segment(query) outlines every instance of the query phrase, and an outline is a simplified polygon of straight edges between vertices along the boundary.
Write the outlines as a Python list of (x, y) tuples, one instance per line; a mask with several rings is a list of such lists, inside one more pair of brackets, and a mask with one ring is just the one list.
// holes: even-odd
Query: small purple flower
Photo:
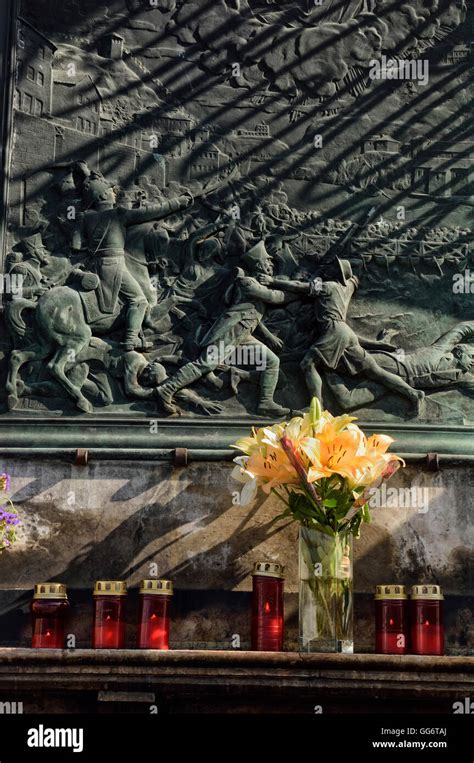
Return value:
[(1, 507), (0, 510), (0, 521), (4, 521), (6, 519), (7, 513), (4, 507)]

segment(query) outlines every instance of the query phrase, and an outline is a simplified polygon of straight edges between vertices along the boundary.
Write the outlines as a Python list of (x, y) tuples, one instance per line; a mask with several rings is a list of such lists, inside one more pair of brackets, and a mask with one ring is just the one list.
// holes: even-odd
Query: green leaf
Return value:
[[(280, 520), (288, 518), (288, 517), (292, 517), (293, 515), (292, 511), (288, 508), (282, 513), (276, 516), (270, 523), (271, 524), (272, 524)], [(293, 516), (293, 520), (294, 522), (294, 518)]]
[(333, 508), (337, 507), (338, 503), (337, 499), (333, 498), (327, 498), (323, 500), (323, 504), (324, 506), (329, 508)]

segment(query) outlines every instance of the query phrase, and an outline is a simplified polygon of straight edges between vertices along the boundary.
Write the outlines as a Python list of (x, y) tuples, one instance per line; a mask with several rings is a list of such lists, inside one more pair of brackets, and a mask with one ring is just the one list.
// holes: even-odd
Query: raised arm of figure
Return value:
[(287, 296), (283, 291), (276, 289), (270, 288), (260, 283), (253, 277), (244, 277), (240, 279), (240, 284), (245, 298), (252, 298), (268, 304), (284, 304), (288, 301)]
[(183, 194), (162, 204), (157, 204), (146, 207), (135, 209), (129, 209), (122, 207), (118, 208), (124, 225), (128, 226), (161, 219), (188, 207), (193, 203), (191, 195)]
[(440, 346), (450, 350), (456, 345), (474, 336), (474, 321), (465, 321), (459, 323), (432, 343), (433, 346)]
[(306, 282), (283, 279), (284, 278), (268, 278), (268, 285), (279, 290), (288, 291), (297, 294), (310, 295), (311, 293), (312, 282)]

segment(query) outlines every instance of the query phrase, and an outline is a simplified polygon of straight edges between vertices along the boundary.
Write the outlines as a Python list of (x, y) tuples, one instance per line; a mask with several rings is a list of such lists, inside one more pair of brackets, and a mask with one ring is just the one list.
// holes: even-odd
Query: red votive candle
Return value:
[(137, 648), (169, 650), (169, 643), (170, 616), (169, 611), (174, 588), (171, 580), (146, 579), (141, 581), (139, 593), (139, 608), (137, 638)]
[(32, 625), (32, 648), (64, 648), (65, 632), (66, 623), (70, 607), (67, 597), (66, 586), (60, 583), (40, 583), (35, 585), (33, 599), (31, 603)]
[(284, 628), (283, 589), (284, 584), (283, 567), (280, 563), (264, 562), (257, 562), (254, 567), (253, 580), (252, 611), (251, 637), (252, 649), (256, 651), (283, 651)]
[(377, 585), (375, 591), (375, 652), (379, 654), (407, 654), (408, 631), (407, 618), (407, 597), (405, 586), (396, 584)]
[(411, 625), (411, 648), (413, 654), (422, 655), (443, 655), (444, 651), (443, 598), (440, 586), (431, 584), (419, 584), (412, 586), (410, 607)]
[(96, 649), (118, 649), (124, 647), (125, 627), (124, 613), (127, 590), (125, 581), (96, 581), (94, 591), (94, 621), (92, 647)]

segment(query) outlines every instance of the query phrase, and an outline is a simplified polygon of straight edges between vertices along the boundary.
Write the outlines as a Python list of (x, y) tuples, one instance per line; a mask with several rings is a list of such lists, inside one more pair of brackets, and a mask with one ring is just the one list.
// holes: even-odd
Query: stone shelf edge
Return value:
[(359, 653), (347, 654), (283, 652), (264, 652), (215, 649), (172, 649), (164, 651), (156, 650), (122, 649), (36, 649), (21, 647), (0, 647), (0, 677), (7, 666), (25, 664), (43, 666), (56, 664), (69, 665), (115, 665), (126, 670), (127, 666), (174, 665), (191, 665), (267, 666), (317, 669), (323, 666), (330, 666), (334, 669), (344, 669), (350, 666), (355, 669), (364, 668), (368, 670), (381, 669), (389, 671), (397, 671), (402, 666), (409, 671), (417, 670), (423, 672), (433, 669), (443, 672), (459, 671), (463, 669), (474, 674), (474, 656), (453, 656), (389, 655)]
[(156, 692), (161, 696), (179, 698), (180, 694), (243, 696), (265, 694), (267, 704), (278, 697), (282, 698), (337, 697), (349, 702), (358, 698), (367, 702), (389, 698), (398, 703), (423, 699), (441, 701), (461, 700), (474, 694), (474, 659), (470, 657), (388, 656), (363, 654), (347, 655), (185, 650), (162, 652), (147, 650), (36, 650), (21, 648), (0, 648), (0, 697), (22, 694), (26, 692), (56, 693), (65, 691), (70, 694), (84, 692)]

